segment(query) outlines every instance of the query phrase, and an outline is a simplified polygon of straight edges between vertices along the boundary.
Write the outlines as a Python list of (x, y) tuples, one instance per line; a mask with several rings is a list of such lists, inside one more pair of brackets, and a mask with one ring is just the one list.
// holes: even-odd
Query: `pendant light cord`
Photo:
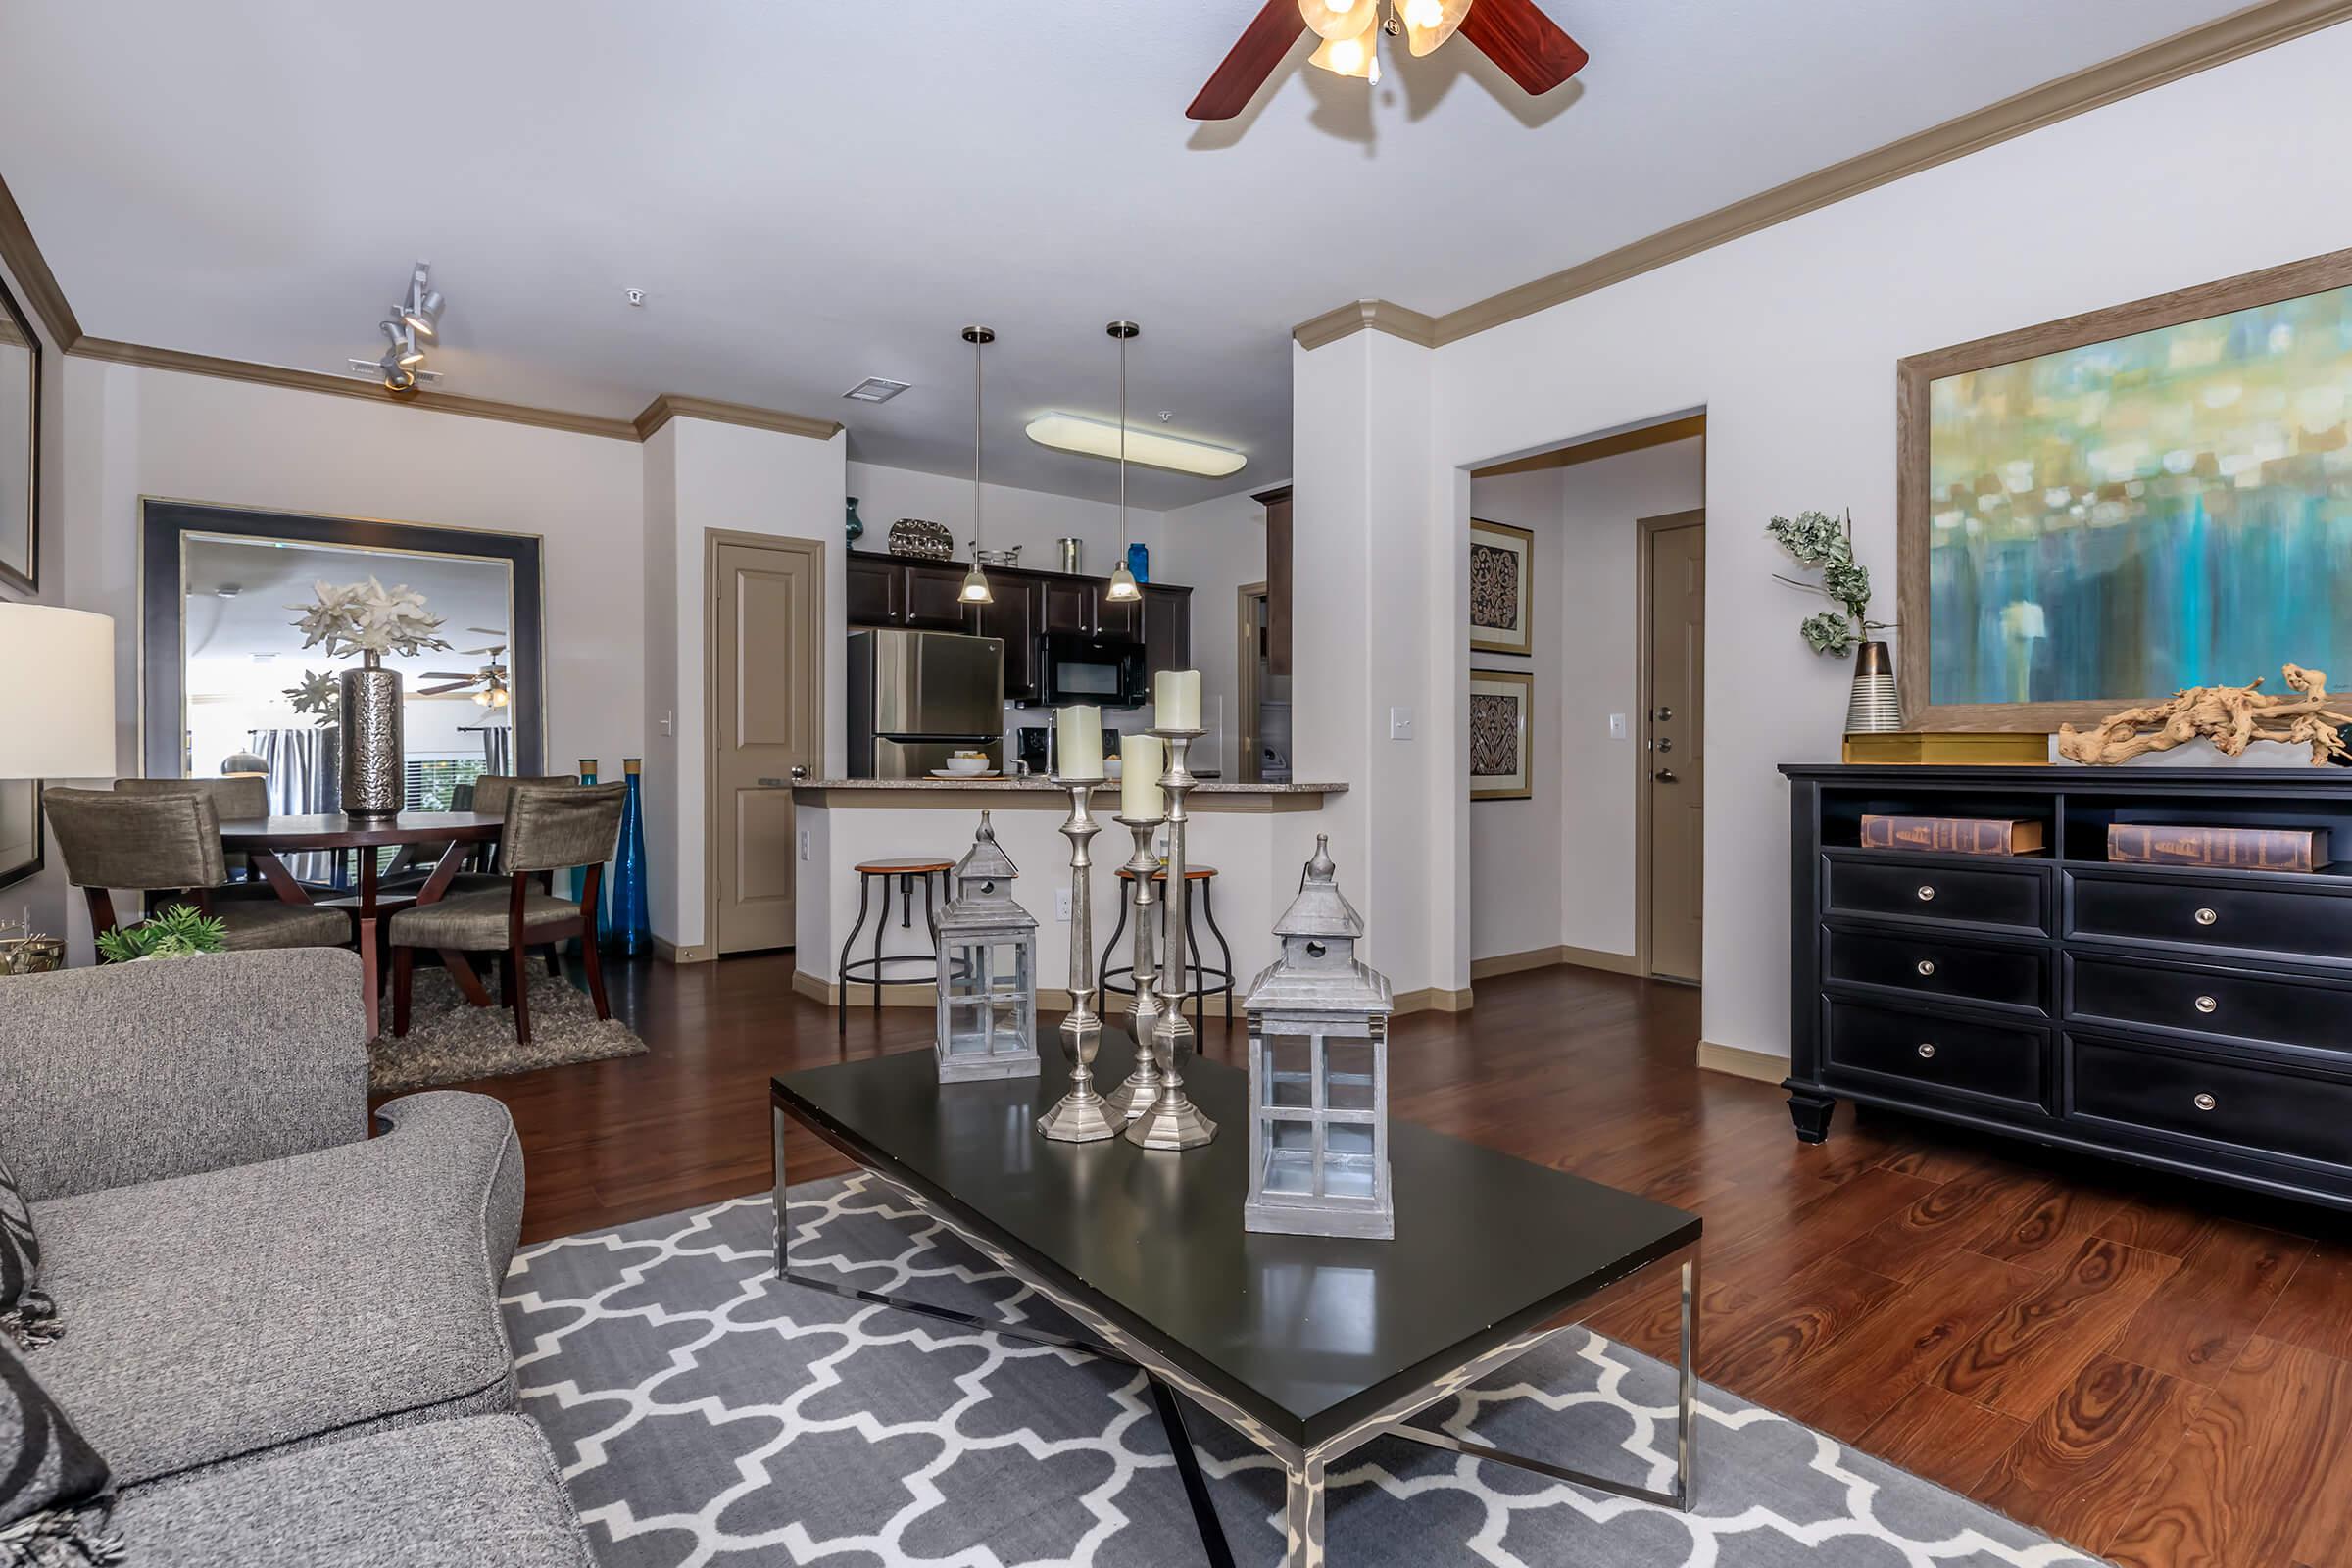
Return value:
[(975, 397), (974, 459), (975, 509), (974, 517), (974, 563), (978, 564), (983, 537), (982, 444), (984, 424), (983, 414), (983, 396), (982, 342), (976, 339), (973, 343)]
[(1131, 525), (1128, 514), (1127, 478), (1127, 440), (1128, 397), (1127, 353), (1129, 338), (1124, 334), (1120, 338), (1119, 454), (1120, 507), (1122, 529), (1122, 563), (1127, 549), (1132, 545)]

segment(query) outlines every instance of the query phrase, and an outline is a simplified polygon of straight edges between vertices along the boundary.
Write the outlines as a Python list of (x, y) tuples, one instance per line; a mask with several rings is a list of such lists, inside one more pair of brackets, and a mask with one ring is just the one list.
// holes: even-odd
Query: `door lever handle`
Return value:
[(1655, 772), (1653, 776), (1656, 782), (1670, 784), (1679, 782), (1678, 775), (1670, 768), (1661, 768)]

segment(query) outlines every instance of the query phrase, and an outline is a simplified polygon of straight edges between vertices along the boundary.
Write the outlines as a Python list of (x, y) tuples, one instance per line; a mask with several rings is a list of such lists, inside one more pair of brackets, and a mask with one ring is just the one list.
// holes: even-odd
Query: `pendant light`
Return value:
[(1115, 602), (1133, 602), (1142, 598), (1140, 588), (1128, 564), (1127, 547), (1132, 541), (1127, 507), (1127, 344), (1140, 334), (1140, 327), (1132, 321), (1119, 320), (1106, 324), (1105, 333), (1119, 342), (1120, 380), (1118, 448), (1122, 548), (1105, 591), (1105, 599)]
[(993, 329), (985, 326), (966, 326), (961, 337), (974, 348), (974, 561), (962, 583), (957, 597), (962, 604), (993, 604), (993, 594), (979, 561), (982, 538), (983, 496), (982, 487), (983, 384), (981, 349), (996, 339)]

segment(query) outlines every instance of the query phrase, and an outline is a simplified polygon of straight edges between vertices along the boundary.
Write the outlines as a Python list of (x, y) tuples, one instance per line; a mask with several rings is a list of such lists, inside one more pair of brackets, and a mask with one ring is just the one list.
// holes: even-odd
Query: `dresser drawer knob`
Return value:
[(1917, 973), (1923, 977), (1932, 977), (1936, 971), (1936, 965), (1933, 959), (1921, 958), (1916, 965)]
[(2200, 907), (2194, 911), (2194, 920), (2198, 925), (2209, 927), (2215, 924), (2218, 919), (2218, 911), (2211, 907)]
[(1924, 1059), (1933, 1059), (1936, 1054), (1936, 1047), (1932, 1043), (1923, 1042), (1917, 1046), (1917, 1054)]
[(1936, 890), (1933, 885), (1921, 885), (1917, 890), (1917, 898), (1922, 902), (1932, 902), (1936, 896)]
[(2195, 999), (2194, 1005), (2199, 1013), (2210, 1014), (2216, 1011), (2218, 1006), (2217, 999), (2210, 995), (2200, 995)]
[(2193, 1097), (2192, 1102), (2197, 1110), (2209, 1112), (2217, 1108), (2218, 1102), (2211, 1093), (2199, 1093)]

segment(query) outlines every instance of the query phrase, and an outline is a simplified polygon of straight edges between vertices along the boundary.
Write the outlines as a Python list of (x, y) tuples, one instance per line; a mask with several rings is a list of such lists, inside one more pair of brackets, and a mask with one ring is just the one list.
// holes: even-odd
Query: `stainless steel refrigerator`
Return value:
[(996, 771), (1004, 769), (1004, 654), (1002, 640), (944, 632), (893, 629), (860, 629), (848, 638), (849, 776), (894, 779), (927, 777), (956, 751), (984, 751)]

